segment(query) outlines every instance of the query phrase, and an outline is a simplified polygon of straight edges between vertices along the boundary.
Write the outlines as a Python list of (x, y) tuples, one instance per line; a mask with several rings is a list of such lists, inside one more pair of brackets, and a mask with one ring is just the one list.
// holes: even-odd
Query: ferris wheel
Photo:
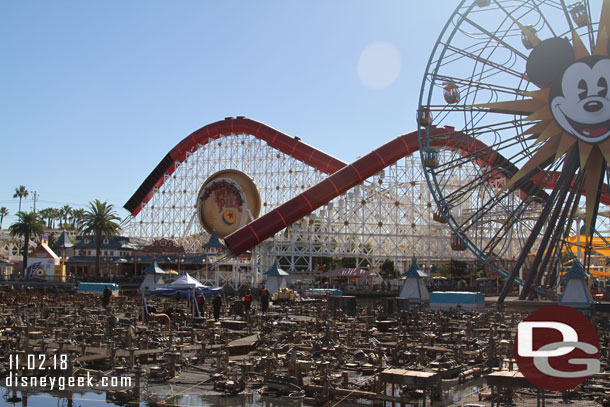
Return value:
[[(533, 295), (532, 286), (548, 294), (559, 279), (560, 262), (568, 236), (581, 231), (575, 219), (583, 221), (583, 235), (589, 239), (584, 247), (584, 263), (590, 258), (590, 238), (595, 232), (601, 205), (609, 205), (607, 163), (610, 158), (610, 95), (607, 88), (610, 81), (610, 66), (608, 34), (610, 30), (610, 1), (592, 2), (584, 0), (569, 5), (563, 0), (463, 0), (448, 20), (431, 53), (421, 89), (417, 116), (421, 157), (426, 179), (438, 208), (435, 219), (448, 224), (453, 231), (452, 246), (454, 250), (471, 250), (484, 264), (509, 279), (499, 301), (503, 301), (507, 289), (514, 280), (523, 285), (522, 298)], [(454, 126), (454, 133), (436, 136), (430, 131), (437, 125)], [(528, 271), (526, 278), (520, 279), (519, 272), (524, 269)]]

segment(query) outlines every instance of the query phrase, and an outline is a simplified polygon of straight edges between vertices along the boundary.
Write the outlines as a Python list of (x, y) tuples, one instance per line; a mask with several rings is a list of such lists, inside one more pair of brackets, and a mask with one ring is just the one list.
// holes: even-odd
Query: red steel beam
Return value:
[[(225, 242), (235, 255), (239, 255), (325, 204), (401, 158), (419, 149), (417, 130), (395, 139), (339, 170), (317, 184), (266, 214), (225, 237)], [(437, 136), (449, 132), (454, 132), (453, 128), (434, 128), (430, 130), (430, 136)]]
[[(550, 171), (543, 173), (538, 173), (532, 176), (531, 180), (546, 189), (553, 189), (558, 181), (561, 172), (557, 171)], [(610, 189), (608, 184), (603, 184), (600, 198), (600, 202), (606, 205), (610, 205)], [(585, 194), (587, 189), (583, 187), (582, 193)]]
[[(239, 255), (269, 237), (343, 193), (401, 158), (418, 150), (418, 132), (414, 131), (399, 137), (349, 165), (288, 135), (257, 121), (243, 117), (230, 118), (207, 125), (189, 135), (174, 147), (159, 165), (160, 170), (152, 173), (131, 198), (125, 206), (130, 211), (132, 216), (136, 216), (142, 208), (154, 195), (155, 189), (162, 186), (166, 176), (171, 175), (177, 168), (176, 163), (185, 161), (187, 152), (193, 152), (215, 139), (233, 134), (249, 134), (268, 143), (272, 147), (325, 173), (333, 175), (277, 208), (226, 237), (225, 241), (235, 254)], [(478, 158), (474, 160), (478, 165), (495, 167), (499, 163), (506, 161), (501, 155), (480, 141), (455, 130), (451, 127), (439, 127), (430, 129), (431, 145), (460, 152), (464, 155), (478, 153)], [(558, 175), (554, 173), (543, 182), (542, 173), (532, 177), (532, 182), (546, 189), (552, 188)], [(604, 184), (601, 202), (610, 205), (610, 196), (608, 186)], [(520, 194), (522, 198), (528, 193), (523, 189)], [(501, 177), (499, 173), (491, 176)]]
[(268, 143), (272, 147), (327, 174), (331, 174), (344, 167), (346, 163), (302, 142), (299, 138), (289, 136), (260, 122), (240, 116), (233, 118), (229, 117), (224, 120), (209, 124), (192, 133), (177, 144), (158, 166), (159, 171), (153, 171), (125, 205), (126, 209), (130, 211), (132, 216), (136, 216), (140, 211), (145, 203), (153, 197), (155, 190), (163, 185), (166, 176), (171, 175), (177, 168), (176, 164), (186, 160), (187, 152), (195, 152), (199, 147), (223, 136), (234, 134), (249, 134)]
[(235, 134), (249, 134), (268, 143), (272, 147), (327, 174), (332, 174), (347, 164), (302, 142), (296, 137), (289, 136), (267, 125), (251, 119), (239, 116), (235, 118), (230, 118), (210, 124), (194, 132), (179, 143), (169, 153), (175, 161), (185, 161), (187, 151), (192, 152), (196, 151), (199, 145), (205, 145), (211, 140), (216, 139), (224, 135)]
[[(414, 131), (393, 140), (333, 174), (327, 178), (268, 213), (225, 237), (225, 242), (235, 255), (239, 255), (325, 204), (395, 162), (419, 149), (418, 132)], [(481, 141), (447, 126), (430, 128), (429, 134), (431, 146), (456, 151), (461, 154), (477, 156), (474, 160), (478, 165), (505, 169), (507, 174), (514, 174), (517, 168), (497, 152)], [(554, 183), (553, 175), (544, 184), (540, 175), (521, 185), (519, 192), (521, 199), (525, 199), (535, 187), (552, 188)], [(610, 200), (607, 186), (604, 186), (602, 202)], [(502, 172), (496, 171), (491, 175), (492, 179), (504, 176)], [(535, 194), (544, 198), (545, 193), (540, 191)]]

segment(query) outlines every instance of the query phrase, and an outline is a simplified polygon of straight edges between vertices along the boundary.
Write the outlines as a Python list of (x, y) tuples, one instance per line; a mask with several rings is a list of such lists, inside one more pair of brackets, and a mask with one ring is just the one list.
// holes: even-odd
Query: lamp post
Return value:
[(138, 260), (137, 256), (133, 256), (134, 269), (134, 273), (133, 276), (136, 277), (137, 275), (137, 266)]
[(183, 258), (179, 258), (177, 261), (178, 267), (178, 274), (181, 274), (181, 266), (184, 261), (184, 259)]
[(105, 261), (106, 265), (106, 276), (107, 278), (110, 274), (110, 262), (111, 262), (110, 258), (106, 257), (104, 261)]
[(205, 274), (206, 282), (210, 281), (209, 280), (209, 256), (207, 253), (205, 256)]

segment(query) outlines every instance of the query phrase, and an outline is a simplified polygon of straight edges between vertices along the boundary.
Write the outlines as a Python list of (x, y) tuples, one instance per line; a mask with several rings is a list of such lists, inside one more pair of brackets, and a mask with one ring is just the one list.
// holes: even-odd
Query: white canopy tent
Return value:
[(399, 293), (398, 298), (404, 298), (413, 301), (429, 300), (429, 293), (424, 280), (426, 276), (425, 272), (420, 271), (415, 261), (413, 261), (409, 268), (401, 277), (405, 279)]
[(559, 303), (563, 305), (582, 306), (589, 307), (594, 301), (586, 281), (586, 275), (580, 261), (575, 261), (571, 269), (566, 274), (564, 277), (566, 281), (564, 290)]
[(264, 273), (265, 279), (264, 283), (272, 298), (274, 294), (279, 292), (283, 289), (287, 287), (286, 280), (285, 276), (289, 276), (289, 273), (279, 268), (277, 262), (274, 262), (271, 268)]
[(144, 294), (148, 294), (152, 289), (156, 288), (165, 284), (164, 277), (168, 273), (160, 268), (157, 262), (155, 261), (143, 270), (144, 277), (138, 291)]

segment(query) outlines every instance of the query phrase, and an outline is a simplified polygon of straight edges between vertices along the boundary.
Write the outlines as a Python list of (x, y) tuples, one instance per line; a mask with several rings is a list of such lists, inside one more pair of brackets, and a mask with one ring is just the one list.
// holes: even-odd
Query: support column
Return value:
[(498, 298), (497, 304), (503, 304), (505, 299), (508, 294), (516, 276), (522, 266), (545, 223), (555, 203), (557, 196), (562, 188), (570, 187), (566, 180), (571, 181), (578, 165), (578, 149), (573, 147), (565, 163), (558, 181), (550, 196), (547, 200), (538, 220), (534, 226), (531, 233), (526, 242)]

